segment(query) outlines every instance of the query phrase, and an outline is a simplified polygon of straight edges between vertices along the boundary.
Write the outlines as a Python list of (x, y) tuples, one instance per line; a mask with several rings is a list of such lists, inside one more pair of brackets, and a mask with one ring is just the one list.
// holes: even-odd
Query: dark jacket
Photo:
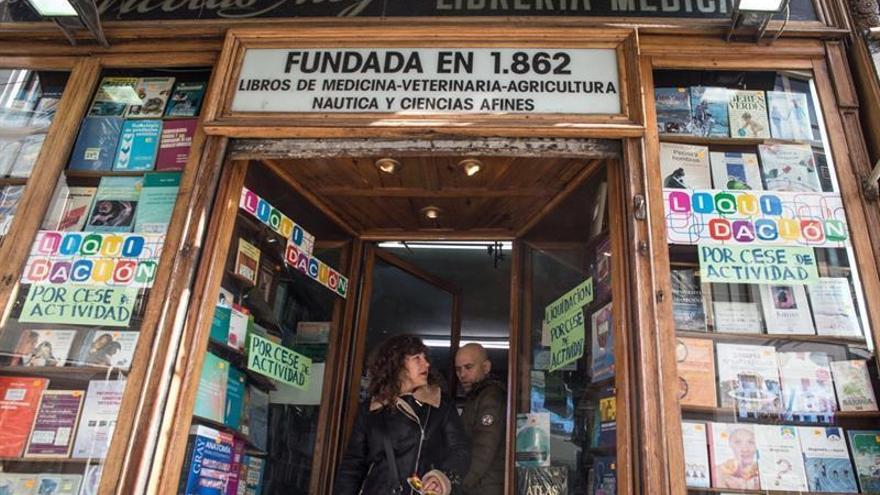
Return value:
[[(347, 449), (339, 467), (333, 491), (334, 495), (392, 495), (397, 486), (405, 486), (404, 495), (411, 492), (405, 479), (415, 473), (421, 476), (435, 469), (446, 475), (455, 492), (470, 463), (469, 443), (463, 431), (460, 419), (454, 406), (450, 400), (441, 397), (439, 388), (429, 386), (430, 390), (420, 390), (413, 396), (399, 398), (394, 405), (382, 404), (372, 401), (364, 402), (360, 407)], [(383, 439), (386, 432), (390, 438), (400, 479), (392, 481)], [(425, 437), (419, 447), (423, 430)]]
[(465, 493), (477, 495), (501, 495), (504, 491), (506, 440), (506, 392), (499, 382), (487, 378), (475, 385), (467, 395), (461, 418), (467, 435), (471, 442), (471, 466), (463, 481)]

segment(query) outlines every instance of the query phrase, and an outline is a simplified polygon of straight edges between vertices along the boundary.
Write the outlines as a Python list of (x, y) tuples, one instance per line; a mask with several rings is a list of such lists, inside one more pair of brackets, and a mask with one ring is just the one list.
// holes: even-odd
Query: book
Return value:
[(853, 301), (853, 297), (848, 279), (844, 277), (820, 277), (816, 283), (807, 286), (815, 327), (818, 335), (826, 335), (844, 337), (863, 337)]
[(75, 145), (68, 164), (69, 170), (108, 171), (112, 169), (116, 151), (124, 120), (118, 117), (88, 117), (83, 119)]
[(594, 414), (592, 447), (597, 448), (613, 447), (616, 446), (616, 395), (614, 387), (605, 387), (599, 393), (598, 403)]
[(251, 455), (245, 455), (244, 460), (244, 465), (246, 466), (245, 495), (260, 495), (262, 491), (262, 480), (265, 469), (265, 459)]
[(180, 184), (180, 172), (147, 172), (144, 177), (134, 224), (134, 231), (152, 234), (163, 234), (167, 231), (176, 201)]
[(246, 468), (243, 463), (245, 454), (246, 444), (242, 439), (235, 437), (233, 440), (232, 459), (230, 463), (230, 469), (228, 479), (224, 493), (226, 495), (237, 495), (240, 489), (243, 494), (245, 488)]
[(101, 178), (86, 225), (86, 230), (98, 232), (130, 232), (133, 227), (143, 181), (143, 177), (115, 177), (109, 176)]
[(97, 191), (97, 187), (69, 187), (67, 198), (61, 219), (58, 224), (57, 230), (62, 231), (81, 231), (85, 225), (91, 206), (94, 197)]
[(797, 427), (809, 490), (815, 492), (857, 493), (858, 489), (855, 477), (855, 472), (850, 459), (842, 428), (836, 427)]
[(8, 176), (15, 161), (22, 144), (22, 140), (17, 138), (8, 138), (0, 137), (0, 177), (4, 177)]
[(61, 96), (61, 92), (45, 92), (39, 99), (36, 106), (33, 111), (28, 125), (43, 130), (47, 130), (51, 123), (54, 119)]
[(146, 171), (154, 169), (162, 128), (162, 120), (146, 119), (144, 120), (125, 120), (121, 131), (112, 169), (118, 171)]
[(593, 495), (614, 495), (618, 494), (616, 480), (616, 456), (596, 456), (593, 460), (593, 482), (591, 488)]
[(822, 352), (777, 352), (783, 399), (783, 409), (786, 418), (798, 418), (802, 420), (811, 419), (815, 421), (816, 415), (831, 414), (837, 411), (837, 406), (828, 355)]
[(595, 291), (594, 296), (594, 301), (604, 301), (609, 299), (612, 295), (611, 262), (611, 239), (607, 236), (596, 244), (595, 253), (595, 258), (593, 274), (594, 278), (594, 287)]
[(770, 133), (765, 96), (763, 91), (741, 90), (729, 90), (729, 100), (728, 108), (730, 136), (734, 138), (770, 138)]
[(103, 464), (90, 464), (86, 466), (79, 495), (97, 495), (103, 467)]
[(241, 277), (247, 281), (252, 285), (256, 285), (259, 263), (261, 252), (257, 247), (242, 238), (238, 238), (238, 250), (235, 263), (235, 274)]
[(94, 98), (88, 114), (90, 116), (112, 116), (123, 117), (129, 104), (138, 104), (140, 100), (137, 90), (139, 79), (135, 77), (104, 77), (101, 82)]
[(159, 147), (156, 160), (155, 169), (161, 171), (183, 170), (189, 157), (193, 137), (198, 123), (197, 119), (180, 119), (166, 121), (163, 125)]
[(34, 495), (36, 492), (37, 474), (10, 473), (4, 472), (0, 474), (0, 494), (7, 495)]
[(691, 119), (690, 124), (691, 134), (706, 137), (729, 137), (728, 100), (728, 89), (720, 87), (700, 87), (689, 87), (691, 106)]
[(112, 368), (116, 368), (127, 371), (131, 366), (139, 335), (139, 331), (101, 330), (90, 330), (84, 339), (76, 362), (81, 366), (92, 366)]
[(708, 423), (708, 431), (712, 487), (756, 490), (760, 488), (760, 478), (758, 462), (758, 452), (756, 442), (754, 425), (742, 423), (738, 424), (716, 423)]
[(233, 435), (201, 425), (193, 425), (191, 429), (187, 451), (184, 463), (186, 475), (181, 477), (179, 495), (225, 495), (226, 486), (228, 482), (233, 458)]
[(245, 407), (247, 412), (248, 421), (246, 434), (254, 446), (263, 451), (268, 451), (268, 436), (269, 394), (252, 386), (248, 386), (246, 390), (246, 403)]
[(660, 159), (663, 187), (667, 189), (711, 189), (711, 182), (709, 162), (709, 151), (707, 147), (683, 144), (660, 142)]
[(516, 478), (517, 494), (524, 495), (540, 495), (544, 494), (553, 495), (568, 495), (568, 468), (564, 466), (549, 467), (516, 468)]
[(690, 134), (690, 128), (691, 116), (690, 95), (687, 88), (680, 87), (678, 88), (655, 88), (655, 105), (657, 117), (657, 124), (659, 133), (676, 134)]
[(763, 144), (758, 147), (763, 169), (763, 177), (767, 190), (794, 192), (821, 192), (822, 189), (816, 165), (811, 147), (807, 145), (791, 144)]
[(34, 134), (26, 137), (21, 140), (21, 146), (9, 173), (10, 177), (21, 178), (26, 178), (30, 177), (46, 137), (46, 134)]
[(707, 428), (705, 423), (699, 422), (682, 422), (682, 433), (686, 480), (687, 487), (707, 488), (711, 487), (710, 473), (711, 471), (708, 453), (708, 447)]
[(65, 365), (72, 345), (77, 332), (73, 330), (39, 330), (29, 329), (22, 332), (15, 350), (16, 357), (20, 358), (18, 365), (33, 367), (60, 367)]
[(300, 321), (297, 324), (295, 339), (296, 344), (328, 344), (332, 322), (326, 321), (313, 322), (305, 321)]
[(797, 427), (788, 425), (771, 425), (757, 424), (755, 428), (755, 436), (758, 453), (758, 461), (761, 489), (784, 491), (782, 490), (803, 491), (808, 490), (800, 444), (797, 431)]
[(69, 193), (69, 188), (67, 185), (66, 178), (63, 173), (56, 184), (49, 207), (42, 221), (40, 228), (42, 230), (51, 230), (55, 231), (59, 230), (59, 226), (64, 214), (64, 210), (66, 205)]
[(244, 351), (248, 332), (252, 326), (253, 322), (253, 317), (247, 308), (234, 304), (232, 304), (230, 314), (229, 327), (226, 344), (231, 347), (239, 350)]
[(813, 137), (806, 94), (780, 91), (766, 91), (771, 136), (776, 139), (800, 140), (811, 141)]
[(80, 489), (82, 482), (83, 476), (78, 474), (62, 474), (42, 473), (37, 476), (36, 483), (36, 495), (80, 495)]
[(227, 384), (225, 396), (225, 406), (223, 423), (232, 428), (237, 430), (239, 428), (243, 405), (246, 383), (246, 374), (234, 366), (229, 366), (229, 371), (227, 379)]
[(212, 323), (209, 336), (211, 340), (220, 344), (228, 345), (227, 341), (228, 339), (231, 314), (231, 306), (226, 306), (216, 305), (212, 319)]
[(716, 344), (720, 402), (722, 407), (735, 407), (740, 414), (777, 414), (781, 411), (782, 401), (775, 347), (765, 346), (719, 343)]
[(550, 413), (539, 412), (535, 413), (523, 413), (517, 414), (517, 418), (515, 438), (515, 453), (516, 467), (535, 467), (550, 466)]
[(713, 184), (716, 189), (737, 190), (764, 190), (757, 154), (753, 153), (739, 152), (710, 152), (710, 159)]
[(85, 393), (81, 390), (43, 390), (29, 440), (23, 456), (28, 457), (54, 457), (67, 458), (70, 454), (73, 444), (73, 435), (76, 431), (80, 411)]
[(96, 458), (103, 459), (106, 455), (114, 432), (118, 414), (126, 384), (125, 380), (93, 380), (89, 383), (81, 416), (78, 427), (72, 455), (73, 458)]
[(761, 333), (761, 320), (760, 311), (757, 304), (750, 302), (728, 301), (715, 301), (712, 303), (714, 330), (717, 333)]
[(676, 356), (679, 380), (679, 400), (681, 405), (713, 407), (717, 406), (714, 351), (713, 343), (710, 339), (688, 338), (677, 338)]
[(847, 433), (861, 493), (875, 493), (880, 492), (880, 430), (849, 430)]
[(206, 82), (178, 82), (175, 86), (167, 107), (165, 116), (170, 117), (193, 117), (198, 115), (201, 107), (206, 87)]
[(590, 367), (591, 383), (596, 383), (614, 376), (615, 372), (614, 353), (614, 327), (612, 323), (612, 302), (593, 313), (591, 317), (591, 340)]
[(48, 385), (49, 380), (40, 378), (26, 377), (0, 376), (0, 457), (20, 457), (28, 441), (33, 421), (37, 411), (42, 393)]
[(214, 421), (221, 424), (224, 419), (226, 404), (226, 392), (229, 373), (229, 362), (208, 351), (205, 355), (196, 396), (194, 415)]
[(841, 411), (878, 411), (878, 405), (865, 360), (850, 360), (848, 361), (832, 361), (830, 365), (835, 388)]
[(175, 78), (173, 77), (143, 77), (138, 80), (136, 91), (138, 97), (138, 101), (129, 105), (125, 113), (126, 118), (161, 118), (164, 114), (166, 105), (171, 93)]
[(761, 303), (765, 323), (768, 334), (794, 334), (813, 335), (815, 332), (805, 290), (803, 285), (767, 285), (761, 284), (759, 288)]
[(672, 293), (673, 317), (676, 331), (689, 331), (706, 332), (706, 316), (703, 304), (703, 293), (699, 278), (699, 271), (691, 268), (677, 268), (670, 271)]
[(0, 236), (6, 235), (11, 227), (12, 222), (15, 216), (19, 204), (24, 191), (25, 186), (19, 185), (4, 186), (0, 192)]

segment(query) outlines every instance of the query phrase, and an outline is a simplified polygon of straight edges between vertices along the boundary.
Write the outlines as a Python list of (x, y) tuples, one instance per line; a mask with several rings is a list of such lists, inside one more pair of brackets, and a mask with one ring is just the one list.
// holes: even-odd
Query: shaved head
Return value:
[(475, 385), (484, 380), (491, 370), (491, 363), (488, 359), (487, 353), (484, 347), (476, 343), (470, 343), (461, 347), (458, 351), (455, 358), (455, 369), (459, 380), (466, 392), (469, 392)]

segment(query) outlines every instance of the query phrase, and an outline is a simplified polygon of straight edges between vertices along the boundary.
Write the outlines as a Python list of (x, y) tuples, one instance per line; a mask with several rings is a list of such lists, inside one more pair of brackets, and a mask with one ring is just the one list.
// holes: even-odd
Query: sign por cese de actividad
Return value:
[(534, 49), (480, 48), (357, 48), (299, 49), (248, 49), (244, 56), (232, 103), (232, 112), (356, 113), (437, 114), (617, 114), (621, 113), (619, 72), (617, 51), (611, 48), (556, 48)]

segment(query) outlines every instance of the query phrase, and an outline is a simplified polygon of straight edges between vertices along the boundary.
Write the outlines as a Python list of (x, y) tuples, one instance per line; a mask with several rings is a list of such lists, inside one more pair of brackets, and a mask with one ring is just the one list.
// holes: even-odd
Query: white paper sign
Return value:
[(550, 113), (573, 114), (619, 114), (621, 110), (617, 52), (613, 49), (570, 49), (556, 48), (534, 49), (464, 48), (347, 48), (295, 49), (249, 49), (245, 54), (231, 109), (237, 112), (300, 112), (393, 113), (407, 115), (430, 114), (533, 114)]

